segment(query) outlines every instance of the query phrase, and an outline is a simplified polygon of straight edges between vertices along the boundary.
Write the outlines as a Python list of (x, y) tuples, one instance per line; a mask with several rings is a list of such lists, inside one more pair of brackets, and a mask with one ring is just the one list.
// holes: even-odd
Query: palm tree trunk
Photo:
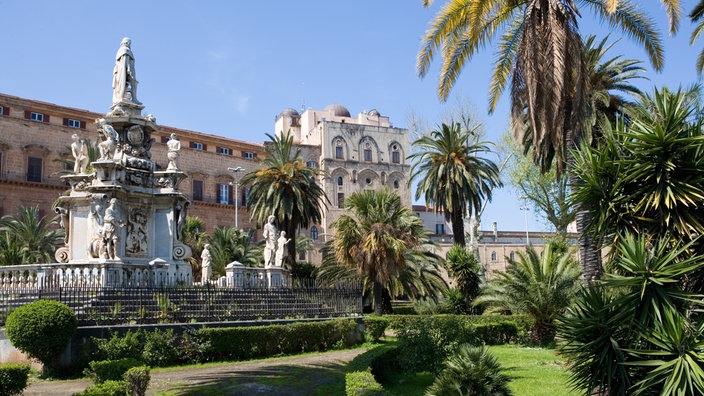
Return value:
[(373, 275), (374, 281), (373, 288), (374, 310), (374, 314), (377, 316), (382, 316), (384, 312), (383, 295), (382, 297), (383, 291), (383, 286), (376, 278), (375, 274)]
[(462, 246), (466, 246), (464, 231), (464, 220), (462, 216), (462, 211), (458, 210), (451, 214), (451, 220), (453, 233), (453, 237), (454, 243)]
[[(601, 278), (603, 272), (600, 245), (594, 238), (585, 231), (585, 226), (589, 213), (583, 210), (578, 207), (575, 216), (576, 227), (579, 235), (579, 252), (583, 270), (583, 277), (586, 283), (588, 284)], [(569, 172), (570, 185), (577, 186), (580, 182), (574, 173)], [(568, 151), (568, 163), (571, 169), (573, 162), (573, 155)]]

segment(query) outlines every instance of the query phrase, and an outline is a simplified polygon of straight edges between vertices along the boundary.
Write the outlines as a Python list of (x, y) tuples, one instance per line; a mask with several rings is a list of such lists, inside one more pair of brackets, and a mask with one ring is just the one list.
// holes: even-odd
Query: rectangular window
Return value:
[(42, 182), (42, 158), (36, 157), (27, 157), (27, 181), (34, 182)]
[(81, 120), (69, 119), (67, 120), (67, 124), (69, 127), (76, 128), (81, 128)]
[(40, 113), (32, 112), (30, 114), (30, 119), (34, 121), (43, 122), (44, 120), (44, 114)]
[(343, 208), (344, 206), (344, 202), (345, 196), (344, 198), (344, 193), (338, 193), (337, 196), (337, 200), (338, 208)]
[(203, 181), (201, 180), (193, 180), (192, 185), (193, 192), (192, 193), (192, 199), (195, 201), (203, 201)]
[(242, 152), (242, 157), (246, 158), (247, 159), (254, 159), (255, 157), (254, 153), (252, 152)]
[(314, 161), (309, 161), (308, 163), (307, 161), (307, 166), (310, 168), (316, 168), (317, 163)]
[(364, 161), (371, 162), (372, 160), (372, 153), (371, 149), (365, 149), (364, 152)]
[(335, 146), (335, 158), (338, 159), (343, 159), (343, 149), (341, 146), (337, 146), (336, 148)]
[(436, 224), (435, 234), (440, 235), (444, 235), (444, 224), (440, 223), (438, 224)]
[(0, 115), (5, 115), (5, 108), (2, 106), (0, 106)]
[(226, 155), (230, 155), (232, 154), (232, 150), (228, 148), (222, 147), (217, 147), (217, 152), (220, 154)]
[(195, 150), (204, 150), (204, 147), (202, 143), (195, 142), (191, 142), (191, 148)]
[(217, 203), (228, 205), (232, 204), (232, 185), (228, 184), (218, 184), (217, 187), (218, 188), (217, 193)]
[(400, 152), (398, 151), (393, 151), (392, 154), (392, 163), (398, 164), (399, 162), (400, 164)]

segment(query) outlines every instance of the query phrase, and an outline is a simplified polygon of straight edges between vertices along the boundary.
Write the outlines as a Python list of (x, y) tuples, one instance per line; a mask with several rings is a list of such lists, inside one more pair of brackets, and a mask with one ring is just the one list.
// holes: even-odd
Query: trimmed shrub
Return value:
[(77, 328), (77, 320), (75, 314), (68, 306), (52, 300), (39, 300), (15, 309), (8, 317), (6, 324), (6, 333), (13, 346), (22, 351), (32, 358), (39, 360), (44, 366), (44, 371), (52, 371), (57, 368), (60, 355), (66, 347), (71, 338), (75, 335)]
[(111, 380), (116, 381), (121, 380), (126, 372), (130, 369), (134, 367), (142, 366), (142, 362), (132, 358), (123, 358), (125, 359), (112, 360), (94, 361), (89, 363), (89, 368), (84, 371), (84, 374), (91, 377), (97, 383), (102, 383)]
[(126, 382), (129, 393), (132, 396), (144, 396), (148, 387), (150, 380), (150, 368), (147, 366), (140, 366), (138, 367), (134, 367), (125, 372), (124, 377), (124, 381)]
[(379, 395), (388, 395), (388, 392), (384, 391), (383, 387), (376, 379), (372, 373), (371, 368), (377, 358), (396, 351), (394, 344), (382, 345), (371, 349), (355, 357), (347, 366), (347, 372), (345, 378), (346, 396)]
[(369, 341), (376, 342), (384, 335), (386, 329), (389, 325), (389, 319), (382, 317), (378, 317), (365, 317), (363, 322), (365, 327), (365, 341)]
[(447, 360), (445, 368), (426, 391), (425, 396), (441, 396), (455, 394), (483, 396), (508, 396), (513, 394), (508, 386), (510, 378), (503, 373), (503, 369), (494, 356), (489, 353), (486, 347), (472, 347), (465, 344), (460, 347), (456, 353)]
[(144, 362), (150, 366), (163, 367), (173, 365), (177, 359), (178, 354), (176, 350), (176, 338), (172, 329), (162, 330), (156, 329), (152, 331), (143, 333), (144, 346), (142, 350), (141, 357)]
[(0, 396), (6, 396), (21, 395), (26, 387), (30, 371), (30, 366), (27, 364), (0, 364)]
[(127, 384), (123, 381), (108, 380), (108, 381), (90, 386), (82, 392), (74, 394), (73, 396), (125, 396), (128, 391)]
[(144, 336), (142, 331), (134, 331), (128, 330), (123, 337), (112, 331), (110, 339), (96, 338), (91, 339), (96, 346), (97, 350), (93, 357), (93, 360), (116, 360), (126, 358), (132, 358), (138, 360), (142, 358), (142, 354), (144, 347)]

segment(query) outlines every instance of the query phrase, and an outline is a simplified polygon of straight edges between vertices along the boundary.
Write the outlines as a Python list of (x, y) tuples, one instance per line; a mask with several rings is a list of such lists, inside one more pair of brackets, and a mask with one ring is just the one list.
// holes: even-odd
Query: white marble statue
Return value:
[(100, 250), (102, 258), (111, 259), (116, 259), (117, 243), (119, 238), (118, 233), (119, 228), (125, 226), (124, 218), (118, 204), (117, 198), (112, 198), (109, 202), (109, 206), (105, 209), (105, 213), (103, 217), (103, 225), (101, 231), (101, 241)]
[(80, 138), (78, 134), (73, 134), (72, 137), (73, 142), (71, 145), (72, 153), (75, 159), (74, 164), (74, 174), (85, 174), (88, 165), (89, 159), (88, 151), (88, 147), (85, 141)]
[(99, 160), (104, 161), (108, 161), (113, 159), (117, 147), (117, 143), (118, 135), (115, 129), (111, 125), (106, 123), (105, 119), (99, 119), (98, 122), (98, 127), (102, 132), (106, 139), (98, 144), (100, 155)]
[(276, 257), (275, 264), (278, 267), (283, 267), (283, 261), (287, 253), (287, 245), (291, 240), (290, 238), (286, 238), (286, 232), (281, 230), (280, 235), (277, 241)]
[(176, 133), (172, 133), (167, 143), (168, 149), (167, 157), (169, 161), (167, 168), (167, 170), (178, 170), (177, 161), (179, 157), (179, 152), (181, 148), (181, 144), (177, 137)]
[(266, 242), (264, 250), (264, 267), (271, 267), (274, 263), (278, 230), (275, 224), (275, 216), (271, 215), (268, 218), (268, 223), (264, 227), (263, 233), (262, 235)]
[(204, 284), (209, 283), (212, 276), (212, 256), (210, 250), (210, 244), (205, 244), (201, 256), (201, 265), (202, 269), (201, 278), (201, 283)]
[(116, 57), (116, 62), (113, 73), (113, 105), (125, 101), (140, 104), (136, 95), (138, 80), (137, 82), (134, 61), (134, 56), (131, 50), (131, 39), (127, 38), (123, 38), (120, 47), (117, 52)]

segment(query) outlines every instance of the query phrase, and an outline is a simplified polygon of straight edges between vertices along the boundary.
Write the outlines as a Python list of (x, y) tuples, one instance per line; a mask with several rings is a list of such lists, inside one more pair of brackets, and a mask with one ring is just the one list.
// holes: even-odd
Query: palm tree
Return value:
[(214, 230), (213, 234), (205, 238), (211, 247), (212, 263), (214, 274), (224, 275), (226, 265), (234, 261), (237, 261), (248, 267), (258, 266), (257, 257), (261, 256), (260, 250), (251, 243), (253, 230), (246, 231), (233, 226), (234, 227), (219, 227)]
[(44, 216), (40, 217), (38, 207), (19, 207), (15, 216), (9, 215), (3, 216), (0, 220), (0, 232), (12, 234), (16, 242), (23, 250), (22, 264), (36, 264), (53, 262), (54, 251), (63, 244), (64, 230), (55, 228), (58, 216), (51, 218)]
[(400, 196), (386, 188), (378, 191), (366, 190), (353, 193), (345, 201), (345, 212), (331, 225), (336, 231), (332, 244), (335, 260), (342, 265), (349, 268), (356, 268), (361, 277), (369, 277), (373, 282), (374, 311), (376, 315), (383, 315), (382, 295), (389, 281), (399, 277), (407, 267), (409, 254), (428, 242), (422, 221), (402, 204)]
[[(87, 147), (88, 151), (88, 157), (89, 159), (87, 173), (91, 173), (93, 170), (91, 164), (97, 160), (100, 156), (99, 142), (92, 142), (91, 139), (85, 139), (85, 143)], [(64, 165), (65, 170), (62, 170), (56, 173), (63, 175), (66, 174), (73, 174), (73, 172), (75, 161), (74, 159), (64, 158), (56, 158), (52, 161), (58, 162)], [(66, 150), (71, 153), (71, 147), (66, 145)]]
[(449, 0), (435, 17), (424, 37), (418, 57), (417, 68), (421, 78), (426, 75), (436, 52), (440, 50), (442, 58), (438, 95), (444, 101), (464, 66), (479, 50), (500, 35), (489, 97), (489, 111), (493, 110), (511, 75), (512, 116), (517, 134), (522, 133), (524, 110), (533, 132), (532, 141), (536, 158), (543, 170), (548, 170), (554, 157), (557, 161), (557, 173), (564, 171), (566, 160), (566, 149), (581, 130), (587, 116), (586, 104), (589, 92), (588, 80), (583, 47), (576, 18), (580, 13), (575, 3), (583, 5), (599, 17), (643, 45), (654, 68), (659, 71), (663, 65), (663, 51), (661, 39), (652, 20), (640, 12), (632, 1), (622, 1), (614, 8), (602, 1), (537, 0), (509, 1)]
[[(695, 28), (691, 34), (690, 41), (690, 45), (694, 45), (695, 42), (699, 37), (704, 30), (704, 1), (699, 0), (701, 1), (696, 4), (694, 8), (689, 15), (692, 22), (695, 23)], [(700, 53), (697, 59), (696, 68), (697, 72), (701, 75), (704, 68), (704, 50), (700, 52)]]
[(11, 232), (0, 230), (0, 265), (18, 265), (25, 264), (24, 259), (27, 253), (27, 248), (20, 244), (17, 237)]
[(493, 188), (502, 187), (499, 170), (495, 163), (482, 156), (489, 152), (489, 142), (474, 142), (475, 131), (462, 128), (458, 122), (450, 125), (442, 123), (440, 130), (435, 130), (412, 143), (420, 150), (409, 157), (413, 162), (410, 181), (420, 179), (415, 196), (417, 200), (423, 194), (427, 205), (433, 205), (436, 212), (443, 211), (446, 219), (452, 223), (454, 243), (465, 246), (464, 215), (478, 215), (484, 201), (491, 200)]
[(286, 236), (292, 240), (288, 245), (288, 256), (284, 259), (291, 267), (296, 259), (296, 238), (299, 228), (307, 228), (313, 224), (319, 224), (322, 219), (322, 211), (329, 201), (324, 191), (317, 182), (317, 178), (322, 174), (321, 169), (308, 167), (300, 155), (300, 149), (295, 148), (293, 144), (293, 136), (289, 133), (275, 136), (267, 135), (271, 140), (271, 144), (265, 147), (266, 157), (260, 161), (262, 169), (248, 174), (242, 180), (242, 184), (251, 185), (247, 203), (252, 219), (261, 224), (266, 223), (269, 216), (273, 215), (276, 219), (280, 229), (286, 232)]
[(482, 396), (509, 396), (514, 394), (508, 385), (511, 380), (504, 372), (503, 368), (496, 357), (491, 354), (486, 346), (477, 347), (464, 344), (458, 348), (456, 352), (447, 359), (444, 370), (436, 377), (433, 383), (425, 392), (425, 396), (465, 395)]
[(446, 269), (455, 282), (456, 287), (467, 304), (471, 303), (475, 299), (479, 292), (481, 281), (480, 273), (481, 269), (481, 265), (474, 252), (468, 252), (466, 248), (460, 245), (453, 245), (446, 255)]
[(553, 241), (546, 245), (542, 254), (538, 254), (532, 245), (528, 247), (526, 252), (519, 251), (517, 260), (508, 259), (509, 264), (505, 272), (495, 273), (496, 278), (492, 279), (483, 286), (479, 297), (475, 299), (474, 304), (487, 306), (489, 311), (509, 311), (515, 314), (526, 314), (535, 319), (534, 339), (541, 343), (551, 342), (555, 335), (555, 321), (558, 316), (564, 313), (578, 289), (581, 272), (578, 263), (574, 258), (572, 249), (566, 249), (563, 244)]
[(196, 216), (187, 216), (182, 229), (182, 242), (191, 248), (192, 254), (187, 260), (192, 266), (194, 273), (201, 273), (201, 268), (200, 257), (204, 246), (207, 235), (204, 231), (205, 229), (205, 224), (202, 219)]

